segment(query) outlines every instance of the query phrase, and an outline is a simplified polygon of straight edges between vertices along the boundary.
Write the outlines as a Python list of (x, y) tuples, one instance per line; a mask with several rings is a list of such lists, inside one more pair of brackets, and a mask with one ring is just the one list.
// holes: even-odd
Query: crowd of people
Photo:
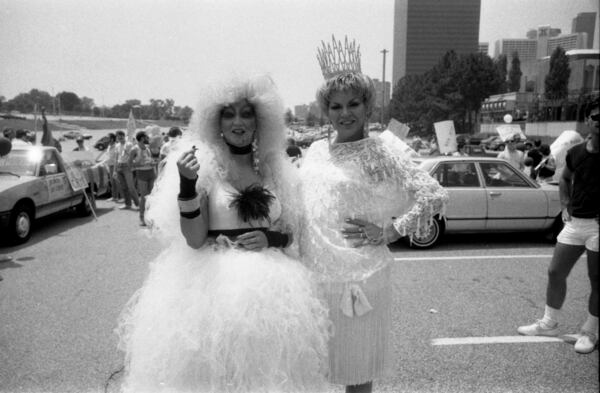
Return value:
[[(170, 128), (166, 135), (162, 135), (153, 126), (136, 132), (134, 140), (128, 140), (125, 131), (121, 130), (108, 134), (108, 144), (98, 160), (107, 167), (111, 184), (111, 196), (108, 200), (117, 203), (123, 202), (118, 209), (129, 210), (137, 208), (139, 215), (139, 224), (143, 227), (147, 226), (145, 215), (147, 197), (151, 192), (158, 174), (164, 165), (164, 161), (171, 147), (175, 145), (182, 134), (181, 128), (175, 126)], [(147, 129), (152, 128), (153, 136)]]

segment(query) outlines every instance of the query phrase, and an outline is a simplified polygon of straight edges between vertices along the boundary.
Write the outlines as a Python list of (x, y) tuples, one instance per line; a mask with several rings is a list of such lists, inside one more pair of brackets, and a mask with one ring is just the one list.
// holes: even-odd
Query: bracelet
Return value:
[(288, 245), (289, 239), (289, 235), (281, 232), (273, 231), (266, 231), (265, 234), (267, 239), (268, 247), (273, 247), (284, 248)]
[(193, 198), (197, 195), (196, 190), (196, 182), (198, 178), (192, 179), (185, 177), (180, 174), (180, 187), (179, 198), (184, 199), (188, 199)]
[(190, 199), (186, 199), (178, 198), (178, 203), (181, 217), (184, 218), (190, 219), (198, 217), (201, 213), (200, 206), (200, 198), (196, 195)]

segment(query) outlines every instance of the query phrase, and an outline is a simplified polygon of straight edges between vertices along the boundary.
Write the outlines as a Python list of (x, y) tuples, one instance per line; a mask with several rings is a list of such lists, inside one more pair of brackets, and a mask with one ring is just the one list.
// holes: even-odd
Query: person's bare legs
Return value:
[(569, 245), (557, 242), (548, 271), (548, 281), (546, 295), (546, 304), (551, 307), (558, 310), (562, 308), (566, 296), (567, 288), (567, 278), (575, 264), (585, 250), (585, 246)]
[(599, 259), (599, 253), (596, 251), (587, 250), (587, 254), (588, 276), (590, 280), (591, 286), (591, 292), (589, 297), (588, 306), (588, 310), (591, 315), (598, 317), (599, 315), (599, 307), (598, 278), (599, 269), (598, 265)]

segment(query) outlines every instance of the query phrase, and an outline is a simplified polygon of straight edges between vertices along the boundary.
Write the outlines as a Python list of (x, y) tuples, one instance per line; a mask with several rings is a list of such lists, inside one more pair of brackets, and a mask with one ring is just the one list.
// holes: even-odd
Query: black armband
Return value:
[(281, 232), (273, 231), (266, 231), (265, 233), (269, 247), (285, 248), (288, 244), (289, 240), (289, 235)]
[(197, 195), (196, 190), (196, 182), (198, 178), (190, 179), (185, 177), (180, 174), (180, 191), (178, 197), (181, 199), (189, 199), (193, 198)]

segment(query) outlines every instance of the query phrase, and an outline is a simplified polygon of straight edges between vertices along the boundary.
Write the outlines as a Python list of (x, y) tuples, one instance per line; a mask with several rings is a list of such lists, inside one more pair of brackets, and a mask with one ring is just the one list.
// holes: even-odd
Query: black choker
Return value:
[(225, 142), (227, 145), (231, 154), (239, 155), (243, 155), (248, 154), (252, 152), (252, 144), (240, 147), (232, 145), (226, 142)]

